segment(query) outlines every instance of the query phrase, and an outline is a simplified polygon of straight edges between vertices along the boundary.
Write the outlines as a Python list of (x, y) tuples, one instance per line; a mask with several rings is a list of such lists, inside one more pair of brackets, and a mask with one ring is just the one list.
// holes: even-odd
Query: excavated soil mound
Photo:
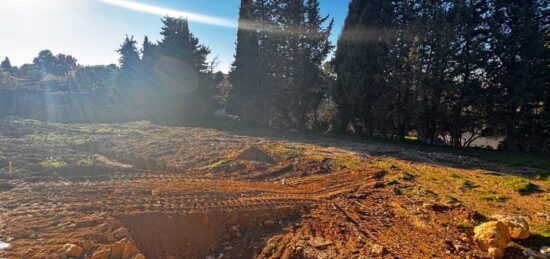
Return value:
[(256, 146), (251, 146), (241, 151), (235, 158), (235, 160), (253, 161), (271, 164), (275, 163), (274, 159), (262, 149)]
[(162, 214), (158, 213), (129, 215), (119, 217), (129, 229), (132, 236), (140, 250), (148, 258), (203, 258), (210, 256), (217, 258), (223, 253), (223, 258), (252, 258), (260, 252), (264, 245), (265, 241), (273, 235), (282, 233), (283, 226), (292, 224), (295, 219), (302, 215), (302, 208), (285, 207), (276, 209), (260, 210), (243, 210), (225, 211), (221, 210), (188, 214)]

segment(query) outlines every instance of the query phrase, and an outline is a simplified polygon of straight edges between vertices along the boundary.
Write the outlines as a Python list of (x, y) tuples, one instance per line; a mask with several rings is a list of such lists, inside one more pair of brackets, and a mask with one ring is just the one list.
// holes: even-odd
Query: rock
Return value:
[(62, 249), (67, 257), (72, 258), (77, 258), (81, 256), (84, 252), (84, 249), (74, 244), (65, 244)]
[(488, 249), (488, 251), (489, 257), (495, 259), (499, 259), (504, 257), (504, 251), (505, 250), (493, 247), (492, 247)]
[(123, 239), (119, 241), (112, 244), (112, 253), (110, 258), (113, 259), (131, 259), (133, 258), (140, 253), (137, 247), (132, 242), (127, 239)]
[(112, 232), (114, 238), (118, 240), (130, 237), (130, 233), (129, 232), (126, 228), (122, 227), (121, 227)]
[(107, 218), (105, 221), (106, 223), (111, 225), (113, 229), (117, 229), (122, 227), (124, 226), (122, 222), (119, 220), (111, 218)]
[[(510, 241), (510, 237), (508, 229), (502, 222), (496, 221), (492, 221), (480, 225), (474, 228), (474, 240), (479, 243), (481, 248), (487, 250), (494, 248), (500, 250), (504, 250), (508, 245)], [(499, 251), (493, 251), (495, 254)]]
[(110, 257), (111, 253), (111, 249), (105, 249), (95, 252), (91, 257), (91, 259), (108, 259)]
[(146, 259), (146, 258), (143, 254), (139, 254), (135, 256), (134, 259)]
[(508, 228), (511, 239), (525, 239), (529, 238), (530, 235), (528, 222), (524, 219), (522, 218), (509, 216), (505, 215), (501, 215), (497, 214), (490, 217), (491, 220), (503, 222), (502, 223)]
[(107, 223), (102, 223), (104, 224), (99, 225), (98, 230), (103, 233), (106, 233), (112, 231), (113, 228), (112, 225), (111, 225)]
[(230, 227), (229, 232), (232, 238), (233, 237), (240, 237), (241, 233), (240, 235), (240, 230), (238, 226), (237, 226), (234, 225)]
[(374, 244), (371, 249), (371, 252), (376, 255), (379, 256), (383, 255), (387, 252), (386, 251), (385, 247), (380, 245)]
[(112, 244), (112, 250), (111, 259), (120, 259), (122, 258), (122, 254), (126, 246), (125, 239), (120, 241), (119, 241)]
[(97, 243), (96, 245), (93, 241), (88, 240), (84, 240), (82, 243), (82, 248), (86, 251), (92, 250), (93, 249), (97, 247)]
[(266, 220), (263, 222), (263, 226), (267, 228), (271, 228), (275, 227), (276, 222), (273, 220)]
[(139, 250), (138, 249), (133, 243), (129, 242), (127, 242), (125, 247), (122, 253), (122, 258), (125, 259), (130, 259), (139, 254), (140, 254)]

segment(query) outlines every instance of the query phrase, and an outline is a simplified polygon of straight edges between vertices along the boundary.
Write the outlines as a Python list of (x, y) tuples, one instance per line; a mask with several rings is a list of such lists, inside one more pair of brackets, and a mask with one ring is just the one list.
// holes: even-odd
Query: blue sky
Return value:
[[(227, 71), (233, 59), (236, 36), (236, 28), (227, 25), (237, 23), (239, 0), (77, 0), (0, 0), (0, 57), (8, 56), (15, 66), (31, 62), (40, 50), (49, 49), (56, 53), (63, 53), (75, 56), (80, 64), (88, 65), (116, 63), (118, 56), (115, 52), (126, 34), (134, 36), (140, 43), (146, 34), (153, 40), (160, 40), (161, 13), (167, 12), (188, 13), (191, 18), (197, 13), (208, 17), (199, 17), (190, 21), (190, 28), (203, 44), (209, 46), (212, 52), (211, 57), (218, 56), (221, 62), (218, 70)], [(342, 28), (347, 11), (349, 0), (321, 0), (322, 13), (332, 15), (336, 23), (331, 40), (335, 42)], [(141, 4), (136, 7), (133, 3)]]

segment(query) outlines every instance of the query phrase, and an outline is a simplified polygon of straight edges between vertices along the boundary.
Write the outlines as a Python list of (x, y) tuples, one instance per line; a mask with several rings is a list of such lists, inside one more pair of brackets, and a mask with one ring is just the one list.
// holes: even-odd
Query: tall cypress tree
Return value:
[(372, 137), (378, 120), (376, 112), (381, 100), (386, 82), (385, 65), (389, 47), (386, 41), (386, 30), (393, 20), (393, 9), (392, 2), (380, 0), (351, 0), (349, 7), (349, 12), (345, 22), (344, 29), (338, 41), (338, 47), (335, 59), (335, 66), (338, 77), (335, 93), (342, 115), (343, 131), (349, 122), (356, 121), (363, 127), (362, 133)]
[(255, 17), (253, 0), (241, 0), (239, 19), (239, 27), (237, 37), (235, 60), (230, 71), (230, 80), (233, 87), (229, 96), (227, 105), (231, 112), (234, 112), (246, 121), (254, 121), (254, 111), (258, 104), (258, 93), (260, 81), (260, 63), (259, 42), (257, 28), (259, 25)]
[(195, 37), (189, 30), (188, 20), (179, 18), (167, 17), (162, 18), (163, 25), (161, 33), (163, 39), (159, 42), (158, 46), (160, 54), (166, 57), (174, 58), (178, 60), (186, 63), (194, 68), (198, 72), (205, 72), (208, 67), (206, 59), (210, 52), (208, 48), (200, 43), (198, 38)]
[(541, 11), (548, 8), (547, 1), (527, 0), (520, 3), (515, 1), (495, 1), (495, 13), (492, 20), (493, 50), (492, 65), (489, 72), (493, 78), (491, 89), (493, 106), (491, 115), (493, 119), (491, 124), (498, 125), (506, 137), (505, 148), (512, 150), (531, 150), (536, 144), (545, 141), (541, 139), (543, 129), (541, 117), (541, 111), (544, 107), (544, 89), (548, 83), (548, 72), (545, 61), (548, 57), (548, 50), (545, 46), (548, 27), (544, 28)]
[(304, 20), (302, 36), (300, 40), (298, 54), (296, 55), (297, 59), (293, 60), (295, 71), (294, 79), (295, 83), (294, 96), (296, 98), (295, 102), (294, 112), (297, 118), (296, 125), (298, 129), (305, 129), (308, 112), (316, 108), (320, 103), (326, 90), (324, 88), (322, 66), (333, 47), (328, 39), (333, 29), (334, 20), (330, 20), (325, 28), (325, 23), (329, 20), (329, 16), (321, 16), (320, 9), (320, 5), (318, 0), (308, 0), (304, 7)]

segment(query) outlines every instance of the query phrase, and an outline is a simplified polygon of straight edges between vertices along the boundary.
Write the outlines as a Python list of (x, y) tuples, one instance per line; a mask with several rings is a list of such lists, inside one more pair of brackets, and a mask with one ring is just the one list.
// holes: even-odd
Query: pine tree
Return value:
[(133, 109), (134, 105), (138, 105), (135, 101), (135, 96), (138, 91), (137, 87), (136, 87), (139, 80), (138, 77), (140, 73), (140, 65), (141, 61), (137, 47), (137, 41), (132, 37), (126, 35), (125, 39), (117, 51), (120, 55), (119, 62), (120, 69), (117, 76), (117, 95), (121, 101), (121, 105), (129, 111)]
[(232, 88), (227, 105), (230, 111), (235, 113), (248, 122), (255, 121), (254, 116), (255, 107), (258, 105), (258, 93), (260, 82), (260, 71), (259, 69), (260, 63), (259, 42), (257, 29), (258, 23), (255, 17), (254, 5), (252, 0), (241, 0), (239, 20), (239, 27), (237, 37), (235, 60), (230, 71), (230, 77)]
[(207, 61), (207, 57), (210, 53), (210, 51), (206, 46), (201, 45), (199, 41), (189, 30), (188, 20), (179, 18), (167, 17), (162, 18), (163, 25), (161, 35), (163, 35), (163, 39), (159, 43), (158, 47), (161, 55), (179, 60), (186, 63), (194, 68), (198, 72), (204, 72), (208, 69)]
[(8, 57), (6, 57), (1, 63), (0, 67), (6, 72), (11, 73), (9, 74), (13, 73), (13, 68), (10, 61)]
[(143, 41), (141, 53), (142, 53), (142, 61), (145, 67), (150, 67), (154, 66), (155, 61), (158, 59), (157, 50), (157, 45), (151, 42), (147, 36), (145, 36)]

